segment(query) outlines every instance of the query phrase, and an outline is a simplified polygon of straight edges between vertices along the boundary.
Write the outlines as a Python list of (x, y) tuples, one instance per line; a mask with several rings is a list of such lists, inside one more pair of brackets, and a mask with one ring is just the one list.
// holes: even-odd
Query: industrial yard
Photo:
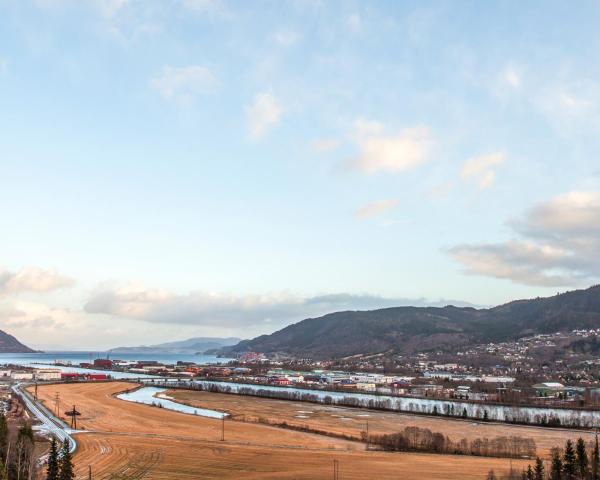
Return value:
[[(256, 423), (232, 420), (225, 421), (225, 438), (221, 440), (223, 421), (173, 412), (165, 409), (118, 400), (115, 395), (136, 386), (125, 382), (104, 382), (44, 385), (38, 388), (38, 398), (52, 409), (57, 396), (64, 407), (76, 405), (81, 414), (78, 427), (88, 432), (74, 435), (79, 445), (74, 459), (80, 475), (87, 475), (88, 465), (92, 465), (94, 478), (146, 478), (150, 479), (173, 478), (238, 478), (243, 471), (245, 478), (271, 478), (300, 479), (331, 478), (334, 460), (339, 461), (339, 478), (357, 479), (369, 477), (392, 478), (400, 474), (406, 479), (429, 478), (436, 479), (483, 478), (491, 468), (499, 472), (508, 470), (510, 462), (506, 459), (410, 453), (387, 453), (379, 451), (365, 451), (365, 443)], [(222, 395), (222, 403), (212, 394), (193, 392), (198, 398), (185, 397), (185, 401), (198, 401), (210, 408), (227, 410), (235, 414), (236, 408), (247, 409), (248, 413), (275, 419), (293, 414), (292, 409), (310, 411), (312, 406), (299, 408), (296, 402), (281, 402), (282, 411), (258, 398)], [(512, 460), (513, 467), (521, 469), (527, 462)], [(372, 419), (375, 428), (384, 421), (382, 417)], [(364, 410), (356, 410), (376, 417), (381, 414)], [(350, 413), (345, 409), (339, 408), (340, 418)], [(319, 422), (319, 426), (327, 427), (328, 422)], [(57, 409), (62, 415), (66, 407)], [(337, 407), (329, 407), (332, 415)]]

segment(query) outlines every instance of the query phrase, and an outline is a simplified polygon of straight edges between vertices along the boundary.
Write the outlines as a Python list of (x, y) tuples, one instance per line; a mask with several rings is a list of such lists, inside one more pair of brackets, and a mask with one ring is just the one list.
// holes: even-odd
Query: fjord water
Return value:
[(211, 355), (177, 354), (172, 354), (124, 353), (99, 352), (77, 351), (47, 351), (49, 352), (31, 353), (4, 353), (0, 354), (0, 364), (9, 364), (29, 366), (40, 364), (50, 365), (57, 362), (76, 365), (83, 362), (92, 363), (94, 359), (100, 358), (105, 359), (131, 361), (149, 361), (153, 360), (167, 364), (175, 364), (179, 361), (193, 362), (200, 364), (208, 364), (225, 363), (231, 359), (225, 358), (221, 358)]

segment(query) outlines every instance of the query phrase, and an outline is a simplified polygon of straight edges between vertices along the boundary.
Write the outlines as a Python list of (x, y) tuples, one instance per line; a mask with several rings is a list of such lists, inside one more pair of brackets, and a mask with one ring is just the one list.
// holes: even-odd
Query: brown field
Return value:
[(594, 432), (588, 431), (476, 422), (472, 420), (452, 419), (437, 417), (343, 407), (337, 407), (293, 401), (271, 399), (228, 394), (179, 390), (171, 390), (166, 394), (182, 403), (229, 413), (238, 421), (256, 421), (260, 418), (278, 423), (285, 422), (290, 425), (305, 426), (334, 433), (359, 437), (366, 428), (367, 420), (370, 434), (379, 434), (399, 432), (408, 426), (415, 426), (443, 433), (455, 441), (465, 438), (469, 441), (479, 437), (517, 436), (534, 438), (539, 456), (548, 457), (552, 447), (564, 445), (567, 439), (575, 439), (581, 436), (587, 441), (594, 440)]
[[(372, 479), (402, 478), (407, 480), (438, 479), (483, 479), (491, 468), (500, 473), (508, 469), (509, 460), (477, 457), (365, 451), (363, 444), (320, 435), (294, 431), (260, 424), (228, 420), (226, 424), (226, 440), (220, 441), (221, 421), (123, 401), (115, 398), (113, 394), (132, 387), (129, 383), (112, 382), (89, 384), (58, 384), (38, 387), (38, 395), (49, 408), (53, 408), (55, 392), (60, 393), (61, 413), (74, 404), (82, 414), (78, 424), (89, 432), (77, 434), (78, 448), (74, 458), (79, 478), (87, 478), (88, 465), (92, 465), (94, 479), (294, 479), (302, 480), (332, 478), (334, 458), (339, 461), (339, 479)], [(221, 397), (223, 411), (235, 397), (227, 395), (216, 397), (211, 393), (213, 408)], [(285, 408), (295, 408), (299, 410), (314, 410), (313, 405), (290, 402)], [(257, 399), (248, 398), (248, 403), (258, 402), (253, 408), (258, 412), (263, 408)], [(526, 462), (512, 461), (514, 467), (521, 468)], [(276, 413), (277, 406), (271, 405), (269, 411)]]

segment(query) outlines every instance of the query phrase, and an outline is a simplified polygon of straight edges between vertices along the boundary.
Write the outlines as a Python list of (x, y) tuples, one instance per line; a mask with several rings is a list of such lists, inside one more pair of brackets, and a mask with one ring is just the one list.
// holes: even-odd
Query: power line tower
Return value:
[(71, 418), (70, 423), (70, 428), (74, 430), (78, 429), (77, 428), (77, 416), (81, 416), (81, 413), (76, 410), (76, 406), (74, 405), (73, 404), (73, 409), (65, 412), (65, 415), (70, 417)]

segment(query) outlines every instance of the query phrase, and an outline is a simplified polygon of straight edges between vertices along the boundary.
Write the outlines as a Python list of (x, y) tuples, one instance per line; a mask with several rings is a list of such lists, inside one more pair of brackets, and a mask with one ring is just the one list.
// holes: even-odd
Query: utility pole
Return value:
[(60, 396), (59, 392), (56, 392), (55, 395), (55, 413), (57, 418), (60, 418), (60, 408), (59, 410), (60, 402)]
[(35, 384), (34, 397), (34, 398), (37, 402), (38, 398), (38, 384), (36, 380)]
[(225, 415), (223, 414), (221, 418), (223, 418), (222, 419), (221, 426), (222, 424), (221, 433), (221, 441), (224, 441), (225, 439)]
[(336, 459), (334, 459), (333, 462), (333, 480), (339, 480), (339, 461)]
[(92, 480), (92, 467), (93, 466), (89, 465), (88, 476), (88, 480)]
[(367, 418), (366, 423), (366, 450), (369, 450), (369, 422)]

